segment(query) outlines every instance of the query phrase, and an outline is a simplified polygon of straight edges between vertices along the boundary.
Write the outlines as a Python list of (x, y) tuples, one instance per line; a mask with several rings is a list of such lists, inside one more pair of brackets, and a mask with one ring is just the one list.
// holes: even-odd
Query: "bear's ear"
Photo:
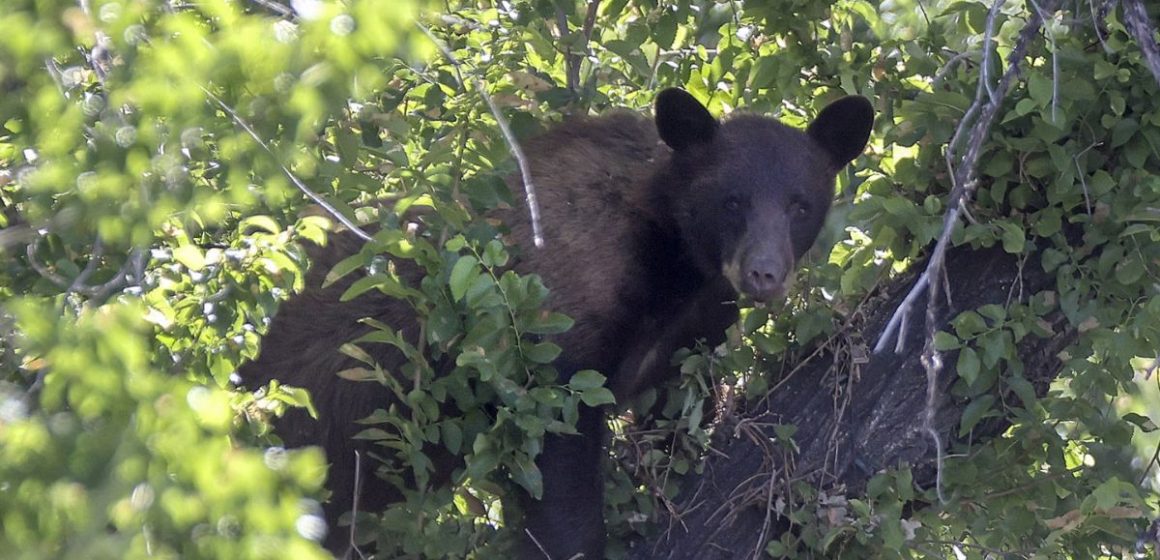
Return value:
[(655, 120), (659, 136), (668, 146), (678, 151), (693, 145), (711, 142), (716, 131), (718, 123), (703, 105), (687, 92), (676, 88), (664, 89), (657, 97), (655, 104)]
[(841, 168), (858, 156), (864, 150), (872, 128), (874, 117), (874, 112), (870, 101), (860, 96), (847, 96), (828, 104), (807, 129), (807, 133), (828, 152), (837, 168)]

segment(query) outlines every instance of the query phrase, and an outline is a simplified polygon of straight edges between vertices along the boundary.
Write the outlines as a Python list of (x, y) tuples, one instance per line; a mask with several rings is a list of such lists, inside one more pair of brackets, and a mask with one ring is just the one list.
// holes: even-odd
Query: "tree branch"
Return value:
[[(570, 48), (565, 48), (566, 84), (569, 90), (576, 94), (580, 87), (580, 67), (584, 57), (584, 53), (573, 52)], [(591, 38), (600, 4), (600, 0), (590, 0), (588, 4), (584, 22), (580, 32), (584, 38), (585, 50), (588, 51), (588, 44)], [(560, 37), (562, 40), (568, 31), (568, 24), (563, 11), (557, 9), (557, 24), (559, 28)]]
[[(936, 486), (938, 452), (921, 424), (927, 401), (927, 372), (918, 353), (872, 353), (864, 364), (853, 358), (862, 340), (873, 340), (885, 329), (893, 309), (908, 295), (910, 279), (900, 279), (884, 287), (883, 292), (852, 312), (845, 327), (824, 350), (796, 367), (802, 368), (763, 401), (727, 419), (715, 428), (712, 445), (714, 453), (706, 460), (702, 474), (689, 477), (671, 507), (656, 524), (666, 532), (634, 545), (628, 557), (640, 560), (730, 560), (755, 557), (753, 553), (791, 527), (784, 516), (798, 508), (816, 507), (824, 512), (826, 500), (841, 501), (863, 495), (868, 481), (883, 469), (902, 465), (911, 467), (916, 485), (924, 489)], [(988, 304), (1003, 305), (1012, 286), (1021, 282), (1029, 294), (1054, 287), (1056, 276), (1037, 267), (1020, 267), (1021, 256), (1006, 253), (999, 247), (975, 250), (962, 246), (948, 250), (945, 265), (956, 295), (954, 305), (937, 313), (940, 327), (959, 312)], [(1059, 352), (1074, 342), (1077, 332), (1058, 311), (1043, 318), (1055, 333), (1049, 337), (1026, 336), (1015, 348), (1027, 378), (1039, 396), (1044, 394), (1061, 368)], [(953, 439), (968, 399), (941, 399), (933, 426), (942, 440)], [(997, 437), (1010, 424), (999, 418), (978, 424), (972, 432), (974, 442)], [(821, 492), (816, 502), (801, 503), (788, 488), (795, 481), (807, 481)], [(952, 372), (939, 372), (936, 392), (945, 395), (957, 378)], [(775, 426), (796, 425), (792, 443), (779, 440)], [(921, 345), (926, 333), (916, 329), (907, 334), (907, 346)], [(794, 452), (781, 452), (788, 445)]]
[(1136, 40), (1139, 45), (1148, 67), (1159, 85), (1160, 83), (1160, 49), (1155, 38), (1156, 28), (1149, 20), (1142, 0), (1122, 0), (1125, 23), (1129, 32)]

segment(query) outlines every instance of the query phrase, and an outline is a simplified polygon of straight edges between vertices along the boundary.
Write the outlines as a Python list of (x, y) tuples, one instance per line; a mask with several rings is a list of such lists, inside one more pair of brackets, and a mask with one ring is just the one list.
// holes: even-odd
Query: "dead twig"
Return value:
[(285, 165), (270, 146), (256, 131), (236, 110), (215, 94), (203, 86), (199, 86), (205, 95), (218, 106), (269, 155), (273, 158), (277, 166), (296, 188), (351, 232), (364, 241), (371, 241), (372, 237), (323, 198), (308, 187)]
[[(575, 94), (580, 88), (580, 66), (584, 57), (584, 53), (573, 52), (569, 49), (563, 49), (565, 53), (566, 77), (567, 88)], [(584, 22), (581, 31), (584, 41), (586, 51), (591, 38), (600, 4), (600, 0), (591, 0), (588, 4)], [(557, 9), (557, 23), (561, 40), (569, 31), (566, 17), (563, 11)]]
[[(524, 187), (526, 200), (532, 223), (534, 246), (541, 249), (544, 245), (539, 208), (534, 185), (526, 155), (511, 130), (508, 122), (488, 92), (482, 80), (475, 78), (474, 83), (476, 89), (485, 102), (496, 121), (505, 140), (513, 156), (517, 161)], [(444, 56), (455, 68), (458, 76), (462, 76), (460, 62), (445, 44), (432, 33), (429, 28), (421, 23), (416, 23), (419, 29), (434, 43)], [(460, 87), (466, 87), (463, 79), (459, 77)]]

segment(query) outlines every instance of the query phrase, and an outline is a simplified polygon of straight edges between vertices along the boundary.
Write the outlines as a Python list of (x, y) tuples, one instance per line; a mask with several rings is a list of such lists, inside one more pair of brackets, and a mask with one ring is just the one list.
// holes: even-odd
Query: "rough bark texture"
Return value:
[[(922, 307), (911, 314), (904, 353), (871, 355), (865, 364), (842, 364), (852, 375), (838, 383), (829, 372), (834, 364), (834, 356), (820, 356), (797, 371), (763, 402), (719, 427), (714, 448), (721, 452), (709, 459), (703, 475), (690, 480), (677, 501), (676, 516), (660, 522), (669, 529), (650, 542), (637, 543), (630, 556), (639, 559), (733, 559), (749, 557), (786, 529), (768, 509), (785, 487), (787, 471), (795, 480), (806, 479), (821, 488), (843, 488), (844, 496), (861, 496), (869, 479), (883, 468), (905, 464), (913, 466), (915, 483), (926, 488), (935, 485), (936, 451), (930, 438), (921, 429), (927, 391), (926, 373), (920, 361), (925, 334)], [(1054, 275), (1043, 273), (1038, 255), (1032, 255), (1021, 270), (1018, 258), (999, 249), (973, 250), (959, 248), (948, 253), (947, 268), (951, 305), (938, 313), (942, 324), (962, 311), (990, 303), (1004, 304), (1012, 293), (1030, 295), (1054, 286)], [(1047, 340), (1030, 334), (1018, 345), (1026, 376), (1041, 396), (1061, 368), (1056, 355), (1076, 337), (1062, 318), (1054, 321), (1056, 336)], [(859, 322), (863, 328), (849, 336), (870, 348), (914, 279), (906, 278), (892, 284)], [(945, 442), (953, 438), (966, 403), (949, 396), (949, 388), (954, 381), (956, 352), (943, 355), (945, 365), (938, 383), (940, 399), (935, 424)], [(772, 445), (773, 424), (796, 424), (794, 439), (800, 451), (787, 462), (783, 452)], [(1007, 425), (1001, 419), (975, 427), (974, 440), (996, 437)], [(844, 351), (837, 359), (852, 362)], [(835, 397), (838, 386), (845, 392)]]

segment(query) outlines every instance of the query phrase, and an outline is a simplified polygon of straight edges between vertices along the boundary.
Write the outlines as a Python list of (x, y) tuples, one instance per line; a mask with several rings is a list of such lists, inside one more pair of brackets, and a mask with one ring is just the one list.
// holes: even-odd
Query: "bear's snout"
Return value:
[(758, 254), (746, 260), (741, 272), (741, 292), (758, 302), (769, 302), (784, 296), (786, 291), (785, 286), (791, 263), (784, 262), (784, 260), (775, 255), (767, 254)]

